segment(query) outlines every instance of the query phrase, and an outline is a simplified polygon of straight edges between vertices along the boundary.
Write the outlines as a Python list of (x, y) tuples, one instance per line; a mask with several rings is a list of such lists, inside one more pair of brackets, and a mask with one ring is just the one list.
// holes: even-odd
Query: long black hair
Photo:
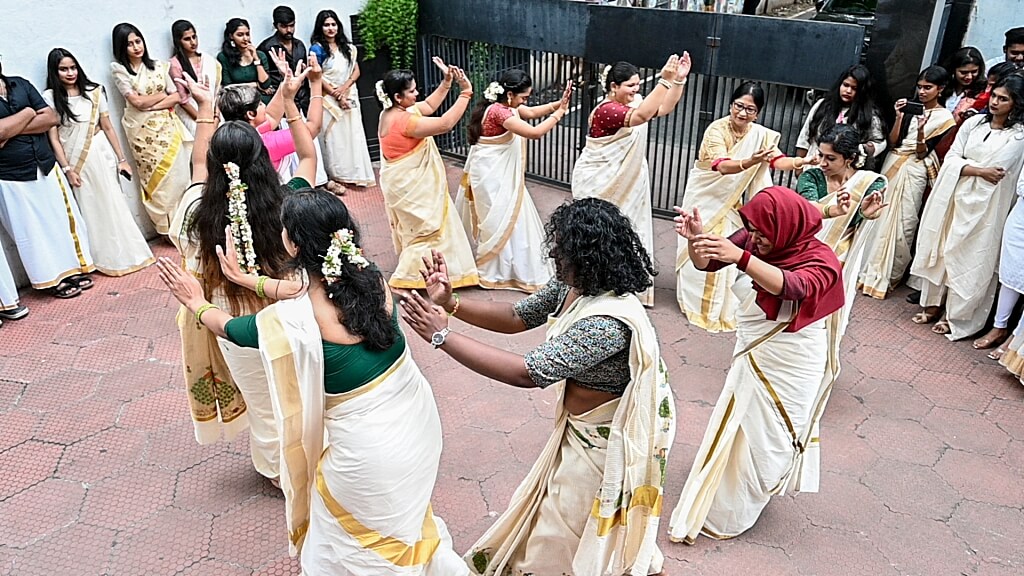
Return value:
[[(498, 96), (497, 103), (509, 105), (512, 96), (524, 93), (532, 87), (532, 79), (525, 71), (515, 68), (504, 71), (498, 81), (504, 92)], [(467, 129), (469, 144), (474, 146), (482, 135), (484, 117), (487, 108), (493, 103), (481, 97), (473, 109)]]
[(851, 67), (841, 74), (831, 89), (822, 100), (810, 122), (810, 140), (817, 143), (822, 134), (835, 123), (840, 111), (847, 106), (840, 96), (840, 88), (846, 79), (851, 78), (857, 82), (857, 87), (855, 95), (846, 114), (847, 124), (856, 128), (863, 138), (868, 139), (872, 131), (872, 125), (877, 115), (876, 108), (872, 99), (872, 84), (869, 70), (864, 66), (859, 64)]
[(198, 76), (191, 63), (190, 59), (187, 55), (182, 47), (181, 42), (183, 35), (190, 30), (195, 32), (195, 28), (193, 24), (186, 20), (176, 20), (171, 27), (171, 32), (173, 44), (173, 55), (178, 61), (183, 71), (191, 77), (194, 81), (199, 82)]
[(235, 66), (239, 65), (241, 60), (241, 52), (234, 42), (232, 36), (238, 29), (243, 26), (250, 29), (251, 34), (251, 28), (247, 20), (238, 17), (229, 19), (225, 25), (221, 50), (228, 60), (229, 63)]
[(130, 58), (127, 53), (128, 39), (130, 35), (134, 33), (143, 41), (144, 49), (142, 60), (143, 65), (150, 70), (155, 70), (155, 63), (148, 51), (148, 44), (140, 30), (134, 25), (130, 23), (119, 23), (112, 29), (112, 49), (113, 55), (116, 61), (126, 68), (129, 74), (135, 75), (137, 73), (131, 68)]
[[(229, 121), (218, 127), (210, 142), (207, 158), (208, 174), (201, 198), (187, 230), (190, 239), (199, 244), (204, 286), (208, 297), (217, 288), (223, 289), (229, 301), (233, 314), (249, 313), (259, 308), (259, 301), (255, 294), (230, 282), (223, 276), (215, 249), (226, 244), (225, 228), (229, 223), (229, 179), (223, 166), (230, 162), (239, 166), (239, 178), (247, 186), (246, 197), (247, 217), (252, 231), (253, 245), (262, 274), (279, 278), (286, 269), (289, 258), (281, 237), (280, 209), (284, 196), (277, 173), (272, 166), (269, 155), (257, 130), (244, 121)], [(241, 303), (250, 304), (242, 308)]]
[[(410, 88), (415, 80), (414, 74), (411, 70), (405, 69), (395, 69), (387, 72), (384, 76), (382, 82), (382, 86), (386, 97), (390, 100), (392, 105), (396, 105), (397, 101), (394, 99), (394, 95), (403, 93)], [(384, 103), (380, 103), (382, 107)]]
[(943, 102), (958, 89), (955, 73), (958, 68), (970, 65), (978, 65), (978, 72), (973, 83), (965, 88), (965, 96), (975, 97), (986, 89), (986, 67), (983, 55), (976, 47), (961, 47), (948, 58), (943, 67), (950, 74), (951, 78), (942, 94)]
[(47, 74), (46, 87), (52, 91), (53, 95), (54, 107), (59, 116), (61, 124), (65, 124), (69, 119), (75, 123), (79, 120), (77, 116), (72, 110), (68, 102), (68, 92), (60, 78), (58, 68), (63, 58), (69, 58), (73, 61), (78, 73), (75, 84), (81, 96), (86, 97), (86, 92), (100, 86), (96, 83), (91, 81), (81, 67), (76, 57), (69, 51), (63, 48), (54, 48), (49, 52), (47, 62)]
[(330, 53), (331, 49), (330, 45), (326, 37), (323, 33), (323, 26), (327, 18), (333, 18), (337, 25), (338, 31), (334, 41), (338, 48), (338, 52), (342, 55), (347, 62), (350, 58), (350, 42), (345, 32), (342, 22), (334, 10), (326, 9), (320, 11), (316, 17), (310, 40), (311, 44), (319, 44)]
[(556, 271), (560, 280), (567, 281), (583, 295), (593, 296), (612, 291), (619, 295), (642, 292), (653, 285), (652, 277), (657, 274), (651, 258), (629, 219), (612, 203), (598, 198), (586, 198), (566, 203), (555, 209), (545, 227), (545, 242), (551, 258), (556, 261)]
[[(305, 187), (286, 197), (283, 204), (281, 220), (290, 240), (299, 249), (291, 265), (305, 270), (312, 280), (323, 280), (322, 267), (334, 234), (341, 229), (348, 229), (356, 246), (360, 246), (360, 233), (357, 225), (342, 201), (328, 191)], [(362, 345), (370, 351), (385, 351), (394, 344), (398, 336), (393, 319), (386, 308), (387, 295), (381, 272), (372, 264), (361, 268), (341, 257), (341, 274), (330, 283), (324, 283), (325, 291), (336, 309), (339, 321), (351, 333), (362, 338)]]
[[(945, 98), (945, 95), (950, 86), (956, 83), (955, 79), (947, 69), (941, 66), (936, 65), (932, 65), (922, 71), (917, 78), (916, 82), (924, 81), (937, 86), (940, 90), (939, 100), (940, 104)], [(904, 140), (909, 132), (910, 123), (906, 117), (900, 128), (899, 137), (900, 143)], [(915, 93), (912, 101), (919, 102), (920, 99), (915, 88)]]
[[(993, 87), (993, 91), (998, 88), (1004, 88), (1009, 94), (1013, 102), (1013, 106), (1005, 123), (1004, 128), (1008, 128), (1020, 125), (1024, 125), (1024, 76), (1017, 73), (1012, 73), (999, 80)], [(986, 116), (988, 122), (992, 121), (992, 115), (989, 111)]]

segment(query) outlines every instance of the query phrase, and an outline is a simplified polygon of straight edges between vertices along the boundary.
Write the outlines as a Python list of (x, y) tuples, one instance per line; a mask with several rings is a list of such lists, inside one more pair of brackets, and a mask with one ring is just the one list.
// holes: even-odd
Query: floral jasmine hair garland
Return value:
[(602, 70), (599, 76), (599, 87), (602, 91), (607, 92), (607, 79), (612, 67), (611, 65), (606, 65)]
[(363, 255), (362, 250), (354, 243), (352, 232), (346, 227), (335, 232), (332, 236), (331, 243), (327, 251), (321, 270), (327, 284), (334, 284), (343, 274), (343, 258), (360, 269), (364, 268), (370, 263)]
[(385, 110), (389, 109), (393, 104), (391, 100), (384, 91), (383, 80), (378, 80), (375, 84), (375, 90), (376, 96), (378, 100), (382, 105)]
[(224, 165), (224, 169), (229, 179), (228, 206), (231, 232), (236, 252), (241, 255), (243, 268), (249, 274), (257, 274), (259, 269), (253, 244), (252, 230), (247, 217), (246, 192), (248, 187), (240, 178), (240, 170), (237, 164), (229, 162)]
[(487, 87), (484, 92), (484, 97), (487, 101), (492, 102), (496, 102), (499, 95), (504, 93), (505, 89), (497, 82), (491, 82)]

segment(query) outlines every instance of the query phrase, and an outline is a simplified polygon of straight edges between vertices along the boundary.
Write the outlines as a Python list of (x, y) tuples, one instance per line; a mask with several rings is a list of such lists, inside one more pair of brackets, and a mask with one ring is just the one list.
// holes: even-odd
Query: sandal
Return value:
[(81, 290), (87, 290), (93, 287), (94, 283), (89, 274), (76, 274), (78, 275), (73, 275), (67, 278), (66, 281), (70, 282), (77, 286)]
[(987, 357), (993, 360), (999, 361), (1007, 351), (1007, 348), (1001, 345), (987, 354)]
[(917, 313), (912, 317), (911, 321), (916, 324), (929, 324), (934, 322), (940, 317), (940, 312), (929, 313), (925, 310)]
[(81, 294), (81, 290), (77, 284), (68, 280), (64, 280), (48, 290), (51, 296), (61, 299), (68, 299), (76, 297)]
[(325, 186), (327, 190), (335, 195), (340, 197), (345, 195), (348, 189), (343, 185), (337, 182), (333, 181), (329, 181)]
[(932, 333), (943, 335), (947, 335), (951, 333), (951, 328), (949, 323), (947, 319), (942, 319), (937, 322), (932, 328)]
[[(1008, 338), (1009, 334), (1007, 329), (994, 328), (980, 338), (975, 340), (972, 344), (973, 348), (977, 350), (986, 350), (997, 346), (1003, 343)], [(997, 331), (1001, 332), (997, 335), (992, 334)]]

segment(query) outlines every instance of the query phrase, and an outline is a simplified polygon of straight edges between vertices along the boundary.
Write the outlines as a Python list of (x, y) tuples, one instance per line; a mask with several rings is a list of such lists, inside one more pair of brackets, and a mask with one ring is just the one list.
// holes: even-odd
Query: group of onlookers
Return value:
[[(285, 118), (283, 102), (273, 98), (283, 79), (282, 68), (308, 62), (306, 45), (295, 37), (295, 11), (283, 5), (273, 9), (275, 33), (256, 46), (252, 41), (247, 20), (234, 17), (226, 23), (221, 47), (216, 57), (200, 51), (195, 25), (182, 19), (171, 25), (173, 45), (168, 61), (155, 60), (140, 29), (124, 22), (112, 29), (112, 84), (125, 100), (120, 123), (127, 146), (123, 149), (109, 115), (110, 103), (106, 89), (84, 70), (72, 51), (55, 47), (48, 56), (46, 88), (42, 95), (24, 78), (0, 75), (0, 219), (14, 242), (33, 287), (59, 298), (72, 298), (92, 287), (91, 272), (120, 277), (153, 264), (153, 255), (132, 214), (121, 185), (137, 181), (143, 206), (157, 233), (166, 236), (177, 207), (191, 179), (190, 159), (197, 123), (246, 120), (261, 133), (281, 182), (287, 182), (299, 163), (289, 130), (301, 126), (312, 134), (318, 159), (315, 183), (343, 195), (347, 186), (364, 187), (376, 183), (362, 126), (356, 82), (360, 76), (356, 53), (335, 11), (323, 10), (317, 15), (309, 51), (323, 71), (323, 93), (311, 98), (309, 82), (304, 83), (296, 98), (301, 114)], [(21, 304), (5, 257), (0, 257), (0, 320), (25, 318), (29, 310)], [(220, 94), (218, 114), (212, 118), (198, 118), (198, 104), (189, 89), (190, 80)]]

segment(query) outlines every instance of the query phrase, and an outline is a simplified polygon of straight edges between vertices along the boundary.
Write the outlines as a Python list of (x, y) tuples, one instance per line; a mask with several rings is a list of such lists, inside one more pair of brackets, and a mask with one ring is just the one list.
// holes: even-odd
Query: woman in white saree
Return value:
[(945, 315), (931, 330), (955, 340), (967, 337), (983, 329), (990, 312), (998, 283), (997, 266), (1003, 228), (1015, 194), (1014, 189), (1024, 161), (1024, 79), (1012, 74), (997, 83), (991, 93), (988, 114), (979, 114), (963, 123), (945, 159), (923, 212), (911, 274), (917, 277), (922, 289), (920, 304), (925, 308), (912, 318), (915, 323), (923, 324), (938, 320), (944, 303)]
[(840, 264), (833, 250), (814, 236), (822, 229), (821, 210), (788, 188), (771, 187), (756, 194), (740, 211), (745, 227), (728, 238), (705, 233), (699, 214), (679, 209), (676, 231), (687, 238), (690, 257), (698, 268), (716, 269), (735, 264), (752, 282), (738, 282), (733, 286), (741, 298), (735, 351), (729, 373), (671, 520), (670, 538), (692, 544), (700, 533), (719, 540), (735, 537), (753, 526), (772, 496), (789, 490), (816, 491), (818, 487), (816, 456), (806, 457), (818, 439), (813, 434), (822, 413), (819, 406), (830, 345), (824, 319), (843, 308), (844, 294)]
[(157, 232), (163, 235), (168, 234), (171, 219), (190, 181), (189, 160), (193, 138), (187, 131), (173, 110), (180, 102), (180, 97), (170, 76), (168, 63), (152, 60), (140, 31), (132, 24), (122, 23), (115, 26), (112, 34), (113, 52), (116, 59), (110, 66), (116, 87), (126, 101), (121, 123), (136, 165), (144, 206)]
[(122, 276), (149, 266), (155, 259), (129, 208), (121, 187), (119, 172), (130, 177), (131, 169), (121, 150), (120, 143), (109, 117), (107, 99), (104, 88), (90, 81), (73, 54), (63, 48), (55, 48), (49, 53), (47, 89), (43, 94), (44, 100), (58, 112), (61, 123), (48, 131), (51, 147), (69, 182), (74, 189), (82, 215), (88, 225), (89, 248), (98, 271), (110, 276)]
[[(638, 68), (627, 62), (618, 62), (606, 68), (600, 85), (606, 92), (605, 99), (596, 106), (591, 114), (586, 146), (574, 166), (571, 181), (573, 198), (597, 197), (615, 204), (633, 224), (648, 254), (654, 255), (653, 224), (650, 177), (646, 154), (648, 122), (654, 118), (670, 115), (680, 99), (691, 67), (690, 55), (685, 51), (682, 56), (672, 55), (661, 70), (659, 79), (647, 97), (639, 96), (641, 81)], [(645, 306), (654, 306), (654, 284), (639, 296)]]
[[(474, 286), (480, 283), (472, 249), (449, 194), (446, 168), (433, 137), (451, 131), (463, 115), (472, 97), (472, 85), (463, 71), (436, 58), (432, 60), (442, 71), (444, 79), (437, 89), (421, 102), (417, 102), (418, 90), (413, 73), (408, 70), (391, 70), (377, 85), (377, 96), (384, 108), (378, 128), (381, 146), (380, 186), (383, 194), (398, 263), (388, 283), (393, 287), (403, 289), (424, 288), (424, 282), (419, 272), (424, 258), (430, 259), (432, 249), (448, 255), (450, 279), (454, 287)], [(461, 91), (453, 106), (438, 118), (429, 117), (444, 103), (453, 81), (458, 81)]]
[(324, 167), (330, 179), (338, 184), (364, 187), (376, 184), (364, 130), (358, 90), (356, 84), (360, 74), (356, 47), (349, 42), (337, 14), (332, 10), (322, 10), (317, 14), (311, 39), (310, 53), (315, 54), (323, 69), (324, 94), (322, 98), (327, 118), (321, 137), (321, 148), (324, 160)]
[[(755, 122), (764, 105), (766, 93), (756, 82), (743, 82), (732, 94), (729, 116), (718, 119), (706, 128), (694, 167), (689, 171), (681, 208), (689, 212), (697, 211), (707, 218), (705, 228), (710, 233), (727, 236), (743, 227), (738, 209), (757, 192), (772, 185), (771, 169), (788, 170), (801, 169), (807, 162), (802, 158), (788, 159), (779, 149), (780, 134)], [(676, 274), (676, 288), (678, 304), (690, 323), (709, 332), (735, 331), (738, 300), (731, 289), (737, 278), (736, 269), (728, 268), (715, 272), (706, 272), (696, 269), (690, 260), (685, 240), (680, 238), (677, 245)]]
[[(253, 294), (234, 285), (220, 271), (217, 250), (228, 242), (240, 245), (247, 269), (282, 278), (288, 256), (281, 239), (280, 207), (284, 194), (259, 133), (243, 121), (226, 122), (214, 131), (212, 95), (205, 87), (188, 81), (189, 88), (199, 106), (196, 141), (192, 159), (194, 183), (187, 190), (171, 224), (171, 238), (182, 257), (182, 269), (200, 280), (206, 298), (237, 315), (256, 313), (270, 303), (265, 296), (276, 293)], [(250, 451), (255, 470), (275, 483), (279, 475), (280, 448), (266, 376), (258, 353), (225, 340), (199, 323), (182, 308), (177, 318), (181, 339), (185, 382), (197, 443), (214, 443), (223, 436), (229, 440), (248, 426), (250, 433)], [(303, 129), (292, 132), (300, 159), (297, 176), (288, 184), (292, 189), (308, 187), (315, 173), (315, 152), (311, 135)], [(280, 87), (288, 114), (299, 113), (294, 97), (307, 72), (294, 76), (289, 73)]]
[[(499, 82), (491, 82), (472, 114), (468, 131), (471, 148), (464, 167), (465, 172), (455, 202), (467, 234), (476, 241), (476, 262), (482, 288), (511, 288), (531, 293), (541, 288), (550, 280), (552, 272), (550, 262), (543, 252), (543, 224), (525, 184), (527, 139), (539, 139), (553, 129), (567, 113), (573, 84), (568, 84), (561, 99), (541, 106), (529, 106), (525, 104), (532, 91), (532, 78), (522, 70), (512, 69), (503, 73)], [(551, 114), (536, 126), (525, 121), (539, 118), (545, 114)]]
[[(508, 508), (464, 556), (473, 574), (493, 576), (555, 575), (594, 576), (659, 574), (664, 560), (656, 544), (666, 464), (674, 436), (674, 402), (654, 328), (636, 295), (650, 285), (654, 269), (640, 239), (627, 218), (614, 205), (599, 199), (582, 199), (556, 208), (546, 227), (546, 240), (557, 274), (543, 289), (516, 303), (469, 300), (452, 293), (443, 256), (435, 252), (423, 273), (431, 302), (414, 293), (402, 303), (404, 318), (421, 337), (479, 374), (519, 388), (558, 387), (555, 427), (538, 460), (513, 495)], [(448, 329), (449, 314), (480, 328), (502, 333), (517, 333), (547, 324), (547, 341), (524, 356), (495, 348)]]
[[(358, 231), (344, 204), (329, 192), (306, 188), (288, 196), (282, 205), (283, 241), (308, 290), (295, 299), (276, 302), (255, 315), (233, 317), (205, 300), (198, 281), (165, 258), (160, 261), (161, 275), (179, 301), (208, 329), (235, 344), (258, 352), (268, 376), (277, 429), (281, 440), (281, 476), (290, 552), (300, 555), (303, 575), (312, 576), (373, 576), (388, 575), (461, 576), (469, 571), (454, 550), (445, 523), (433, 514), (430, 501), (438, 469), (442, 441), (440, 419), (430, 387), (408, 351), (391, 294), (379, 270), (362, 256)], [(244, 272), (239, 265), (239, 255), (230, 250), (220, 259), (223, 275), (256, 292), (278, 289), (278, 281)]]
[(918, 76), (916, 93), (924, 111), (923, 115), (906, 116), (903, 111), (908, 101), (902, 98), (895, 103), (896, 119), (889, 136), (891, 151), (882, 167), (882, 172), (888, 181), (887, 201), (891, 206), (876, 224), (859, 280), (859, 290), (873, 298), (884, 299), (890, 290), (901, 282), (911, 260), (911, 251), (917, 232), (920, 212), (925, 190), (936, 179), (941, 162), (935, 150), (946, 133), (956, 125), (952, 113), (939, 104), (939, 95), (950, 80), (946, 69), (932, 65)]

